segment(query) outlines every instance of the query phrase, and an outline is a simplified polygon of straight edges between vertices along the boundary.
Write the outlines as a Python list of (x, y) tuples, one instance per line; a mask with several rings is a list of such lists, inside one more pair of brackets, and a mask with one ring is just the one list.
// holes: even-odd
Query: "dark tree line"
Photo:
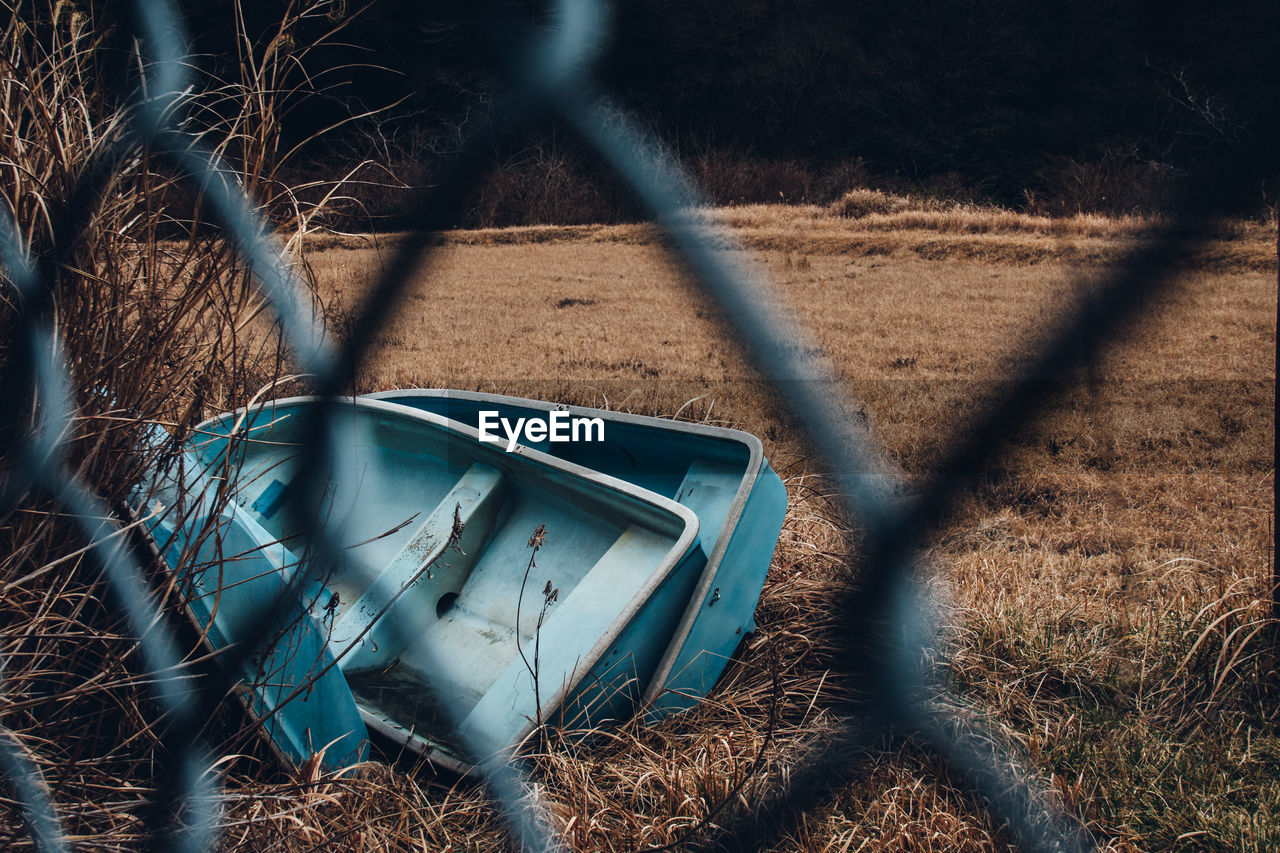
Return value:
[[(959, 194), (1017, 205), (1093, 180), (1116, 197), (1076, 198), (1081, 207), (1158, 207), (1181, 173), (1208, 159), (1218, 164), (1220, 203), (1242, 210), (1275, 203), (1280, 130), (1276, 67), (1280, 57), (1280, 3), (1270, 0), (1209, 3), (1196, 0), (905, 0), (874, 4), (839, 0), (618, 0), (612, 6), (612, 32), (598, 72), (611, 90), (682, 154), (766, 164), (786, 162), (810, 174), (854, 175), (873, 183)], [(549, 4), (378, 0), (351, 21), (323, 61), (352, 64), (342, 86), (292, 111), (286, 133), (301, 139), (345, 113), (404, 99), (384, 115), (311, 154), (337, 168), (344, 157), (381, 152), (426, 160), (456, 144), (490, 107), (500, 84), (493, 65), (510, 31), (523, 24), (550, 22)], [(224, 0), (192, 0), (183, 5), (196, 46), (212, 64), (234, 61), (231, 20)], [(553, 126), (543, 122), (494, 153), (499, 161), (551, 144), (588, 177), (593, 169)], [(268, 33), (284, 4), (278, 0), (246, 4), (250, 32)], [(319, 31), (356, 8), (337, 3), (307, 24)], [(815, 196), (840, 189), (837, 182), (812, 181), (799, 190)]]

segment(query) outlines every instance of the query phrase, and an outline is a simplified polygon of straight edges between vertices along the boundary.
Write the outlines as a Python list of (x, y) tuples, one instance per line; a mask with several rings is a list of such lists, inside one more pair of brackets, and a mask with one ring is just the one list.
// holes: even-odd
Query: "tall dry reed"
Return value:
[[(165, 156), (139, 141), (132, 128), (136, 79), (120, 80), (121, 69), (144, 70), (118, 22), (66, 2), (25, 3), (4, 0), (0, 13), (0, 200), (49, 295), (45, 300), (24, 299), (7, 269), (0, 290), (0, 371), (3, 375), (3, 486), (17, 500), (0, 508), (0, 729), (25, 752), (47, 782), (67, 834), (108, 847), (135, 846), (162, 747), (159, 719), (138, 645), (77, 527), (57, 500), (21, 478), (17, 455), (23, 439), (48, 422), (23, 351), (24, 330), (36, 323), (46, 328), (66, 370), (74, 415), (62, 440), (69, 468), (121, 516), (128, 493), (161, 454), (170, 450), (205, 416), (239, 406), (289, 373), (289, 352), (241, 254), (210, 219), (203, 198)], [(281, 149), (280, 105), (315, 89), (317, 79), (304, 73), (307, 55), (319, 42), (294, 38), (302, 23), (328, 10), (319, 4), (289, 5), (276, 30), (254, 44), (237, 5), (234, 10), (243, 48), (237, 80), (203, 79), (180, 103), (189, 137), (228, 165), (295, 261), (314, 217), (336, 190), (322, 187), (320, 204), (305, 204), (278, 176), (294, 152)], [(232, 708), (212, 718), (204, 736), (227, 751), (258, 755), (255, 729)], [(0, 787), (0, 847), (28, 842), (22, 816), (6, 784)], [(177, 611), (173, 588), (162, 573), (150, 577), (156, 606), (173, 617)], [(197, 649), (191, 642), (176, 652), (190, 663)], [(295, 262), (299, 282), (307, 282), (305, 265)], [(173, 440), (146, 441), (148, 431)]]

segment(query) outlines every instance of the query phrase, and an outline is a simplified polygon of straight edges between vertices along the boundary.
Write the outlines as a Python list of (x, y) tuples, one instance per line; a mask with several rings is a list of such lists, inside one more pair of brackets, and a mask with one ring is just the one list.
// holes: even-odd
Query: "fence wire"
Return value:
[[(506, 50), (504, 72), (510, 89), (487, 127), (473, 134), (416, 214), (426, 227), (397, 247), (340, 351), (328, 347), (264, 222), (227, 168), (182, 125), (182, 101), (191, 86), (179, 15), (167, 0), (135, 0), (133, 22), (145, 83), (133, 94), (132, 127), (123, 142), (102, 152), (83, 174), (48, 257), (31, 258), (10, 215), (0, 207), (0, 259), (17, 294), (19, 340), (10, 352), (41, 417), (9, 452), (16, 464), (0, 498), (0, 513), (7, 514), (29, 490), (41, 490), (74, 516), (142, 649), (152, 692), (166, 718), (163, 756), (145, 825), (159, 848), (202, 850), (216, 843), (220, 805), (210, 753), (195, 735), (226, 694), (242, 662), (270, 641), (271, 615), (300, 591), (291, 584), (246, 622), (263, 626), (251, 641), (222, 657), (219, 674), (199, 682), (179, 667), (174, 631), (146, 594), (146, 577), (102, 502), (67, 464), (65, 443), (76, 397), (51, 327), (52, 274), (114, 170), (140, 145), (164, 155), (212, 207), (217, 222), (244, 255), (276, 315), (301, 372), (312, 374), (322, 404), (312, 408), (301, 453), (312, 460), (286, 502), (286, 511), (302, 519), (338, 454), (331, 426), (345, 382), (400, 299), (410, 277), (428, 265), (434, 252), (430, 233), (458, 221), (466, 194), (484, 175), (491, 142), (529, 115), (556, 115), (598, 154), (670, 238), (667, 244), (699, 288), (720, 306), (741, 347), (803, 432), (823, 471), (835, 472), (842, 502), (866, 535), (865, 570), (840, 604), (846, 617), (840, 641), (852, 677), (870, 698), (834, 710), (846, 721), (843, 730), (812, 747), (766, 803), (707, 829), (698, 842), (705, 849), (759, 849), (769, 846), (836, 790), (850, 783), (886, 733), (911, 734), (926, 743), (986, 802), (993, 820), (1027, 850), (1084, 850), (1094, 845), (1085, 827), (1055, 813), (1048, 794), (977, 721), (981, 713), (956, 714), (965, 705), (930, 680), (919, 662), (933, 641), (932, 608), (921, 591), (921, 555), (956, 502), (1000, 455), (1005, 441), (1049, 405), (1053, 391), (1120, 334), (1155, 292), (1169, 286), (1177, 257), (1205, 236), (1208, 218), (1193, 180), (1176, 219), (1166, 224), (1043, 338), (1032, 364), (966, 433), (956, 437), (933, 479), (911, 492), (867, 434), (836, 415), (855, 408), (832, 399), (840, 385), (832, 369), (795, 342), (796, 321), (773, 295), (764, 268), (745, 261), (730, 237), (688, 214), (704, 205), (692, 181), (656, 142), (615, 106), (593, 76), (592, 61), (601, 49), (607, 24), (605, 4), (591, 0), (558, 0), (554, 22)], [(507, 752), (480, 763), (485, 781), (517, 844), (528, 851), (566, 848), (550, 828), (518, 757)], [(16, 739), (0, 730), (0, 762), (39, 850), (67, 849), (57, 809), (37, 766)], [(312, 529), (304, 551), (321, 567), (339, 565), (341, 546), (323, 525)]]

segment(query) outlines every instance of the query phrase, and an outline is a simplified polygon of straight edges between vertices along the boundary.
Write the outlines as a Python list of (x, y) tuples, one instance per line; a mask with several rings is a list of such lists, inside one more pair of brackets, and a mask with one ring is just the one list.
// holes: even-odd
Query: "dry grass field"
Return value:
[[(1084, 820), (1105, 849), (1273, 849), (1280, 841), (1280, 772), (1275, 635), (1265, 621), (1270, 564), (1276, 288), (1273, 224), (1234, 223), (1185, 260), (1179, 282), (1026, 433), (928, 551), (944, 610), (939, 676), (985, 710), (1070, 813)], [(792, 504), (757, 617), (761, 629), (706, 706), (653, 727), (632, 725), (592, 745), (555, 744), (536, 759), (540, 789), (576, 849), (634, 849), (675, 842), (734, 791), (720, 821), (768, 791), (815, 733), (836, 724), (826, 707), (845, 690), (829, 639), (835, 589), (857, 568), (850, 532), (831, 514), (820, 475), (708, 306), (667, 258), (652, 228), (590, 226), (448, 233), (432, 265), (417, 277), (355, 379), (359, 391), (422, 385), (480, 389), (733, 425), (756, 432), (787, 482)], [(1091, 217), (1052, 221), (1002, 212), (905, 205), (850, 217), (819, 208), (750, 207), (711, 212), (759, 255), (805, 329), (796, 336), (834, 363), (864, 422), (911, 477), (927, 473), (938, 452), (1030, 351), (1036, 337), (1137, 239), (1148, 222)], [(938, 762), (908, 740), (875, 757), (865, 775), (776, 843), (781, 850), (978, 850), (1009, 841)], [(330, 782), (305, 793), (287, 819), (245, 824), (245, 834), (304, 846), (353, 818), (366, 822), (349, 836), (373, 848), (393, 838), (434, 848), (485, 849), (496, 829), (474, 789), (377, 771), (374, 782)], [(347, 237), (314, 244), (309, 261), (337, 332), (395, 240)], [(279, 807), (248, 797), (230, 810), (238, 822)], [(781, 692), (771, 740), (765, 743), (775, 676)]]

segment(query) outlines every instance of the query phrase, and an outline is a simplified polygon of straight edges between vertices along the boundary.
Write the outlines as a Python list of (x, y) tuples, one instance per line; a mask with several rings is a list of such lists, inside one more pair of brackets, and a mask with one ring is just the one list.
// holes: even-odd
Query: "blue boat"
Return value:
[[(324, 767), (338, 769), (365, 759), (371, 728), (442, 764), (459, 770), (521, 742), (541, 722), (570, 729), (594, 727), (631, 716), (658, 670), (671, 670), (667, 639), (695, 627), (686, 612), (707, 579), (692, 491), (682, 504), (656, 492), (529, 447), (505, 448), (482, 440), (475, 428), (420, 409), (364, 398), (345, 400), (332, 416), (334, 455), (321, 496), (295, 494), (306, 463), (299, 450), (316, 400), (296, 397), (217, 417), (201, 424), (178, 461), (143, 490), (140, 509), (160, 554), (179, 574), (193, 620), (215, 651), (226, 654), (255, 634), (264, 603), (286, 601), (269, 625), (276, 642), (243, 661), (243, 697), (279, 753), (300, 763), (319, 753)], [(340, 559), (319, 560), (307, 533), (322, 524)], [(755, 597), (725, 579), (715, 602)], [(706, 501), (736, 503), (715, 493), (729, 481), (713, 477), (705, 481)], [(709, 647), (727, 654), (737, 638), (721, 638)]]
[(649, 680), (642, 700), (651, 720), (694, 705), (710, 692), (744, 635), (756, 629), (753, 616), (780, 532), (787, 504), (786, 488), (765, 458), (760, 440), (746, 431), (486, 393), (449, 390), (415, 389), (383, 392), (368, 397), (444, 417), (476, 429), (484, 422), (498, 428), (497, 441), (510, 443), (501, 421), (510, 426), (522, 419), (602, 422), (603, 441), (568, 429), (568, 441), (555, 441), (550, 434), (521, 446), (573, 464), (578, 471), (597, 471), (673, 500), (696, 513), (700, 532), (698, 579), (673, 632), (655, 623), (649, 633), (650, 640), (666, 647)]

